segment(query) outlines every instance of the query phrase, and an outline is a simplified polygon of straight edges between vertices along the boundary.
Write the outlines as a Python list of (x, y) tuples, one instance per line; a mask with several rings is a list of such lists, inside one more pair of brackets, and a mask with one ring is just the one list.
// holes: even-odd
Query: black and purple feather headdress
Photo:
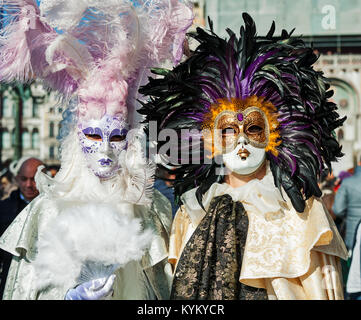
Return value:
[[(198, 41), (199, 45), (190, 57), (172, 70), (158, 69), (152, 71), (162, 77), (155, 79), (149, 79), (149, 83), (140, 89), (141, 93), (150, 97), (139, 111), (146, 116), (146, 122), (157, 121), (159, 132), (165, 128), (177, 130), (179, 141), (185, 138), (181, 136), (181, 129), (203, 129), (204, 121), (212, 106), (222, 99), (246, 99), (254, 97), (275, 106), (278, 140), (267, 154), (276, 187), (285, 190), (296, 210), (302, 213), (305, 207), (305, 200), (313, 196), (320, 197), (321, 193), (318, 184), (319, 177), (324, 170), (331, 170), (331, 162), (342, 156), (341, 147), (335, 138), (334, 130), (343, 124), (345, 118), (339, 118), (336, 105), (329, 100), (333, 93), (327, 80), (320, 71), (314, 70), (312, 66), (318, 57), (302, 40), (283, 30), (280, 37), (274, 37), (275, 24), (273, 23), (267, 35), (262, 37), (256, 35), (255, 23), (247, 13), (242, 13), (245, 25), (241, 27), (239, 37), (228, 28), (229, 40), (223, 39), (215, 34), (210, 20), (210, 33), (198, 27), (196, 32), (188, 35)], [(223, 165), (214, 161), (207, 163), (201, 159), (198, 163), (182, 164), (169, 171), (176, 176), (174, 188), (177, 199), (185, 192), (198, 186), (196, 195), (200, 204), (203, 195), (214, 182), (222, 182), (224, 176), (217, 174), (217, 168)], [(158, 141), (158, 149), (167, 142)], [(190, 141), (192, 146), (192, 137), (189, 136)]]

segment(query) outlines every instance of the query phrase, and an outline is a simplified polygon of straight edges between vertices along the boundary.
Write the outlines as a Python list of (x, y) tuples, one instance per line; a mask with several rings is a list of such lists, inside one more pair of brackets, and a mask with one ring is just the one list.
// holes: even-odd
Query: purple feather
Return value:
[(282, 150), (281, 156), (282, 156), (286, 159), (289, 164), (291, 168), (291, 175), (292, 177), (295, 173), (297, 169), (297, 161), (296, 159), (288, 149), (284, 148), (280, 149)]
[(246, 98), (249, 94), (250, 89), (249, 86), (252, 80), (252, 78), (257, 69), (270, 57), (275, 54), (279, 50), (273, 50), (259, 57), (254, 61), (250, 64), (250, 66), (246, 69), (244, 77), (241, 82), (242, 94), (242, 98)]

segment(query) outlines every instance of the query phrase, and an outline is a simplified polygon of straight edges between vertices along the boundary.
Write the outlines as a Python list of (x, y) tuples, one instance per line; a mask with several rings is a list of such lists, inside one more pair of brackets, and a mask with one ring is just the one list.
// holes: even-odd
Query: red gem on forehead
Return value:
[(240, 121), (243, 121), (243, 117), (244, 118), (242, 113), (238, 113), (237, 115), (237, 119)]

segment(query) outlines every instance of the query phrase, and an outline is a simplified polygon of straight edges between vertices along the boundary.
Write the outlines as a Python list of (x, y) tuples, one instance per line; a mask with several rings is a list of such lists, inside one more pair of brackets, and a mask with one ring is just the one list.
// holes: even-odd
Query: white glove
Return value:
[(68, 290), (65, 297), (65, 300), (100, 300), (105, 299), (113, 293), (113, 286), (115, 279), (116, 275), (113, 274), (109, 277), (100, 278), (83, 283), (77, 286), (76, 288)]

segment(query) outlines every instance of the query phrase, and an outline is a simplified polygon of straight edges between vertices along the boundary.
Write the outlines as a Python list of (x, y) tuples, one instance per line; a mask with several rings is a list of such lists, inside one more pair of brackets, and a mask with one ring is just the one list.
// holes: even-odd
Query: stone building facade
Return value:
[[(237, 31), (243, 22), (241, 16), (242, 12), (246, 11), (255, 19), (259, 35), (267, 32), (273, 20), (277, 23), (276, 33), (280, 33), (282, 29), (290, 30), (296, 26), (295, 35), (302, 35), (307, 42), (312, 43), (315, 49), (320, 52), (320, 57), (315, 67), (331, 79), (332, 88), (335, 93), (332, 99), (338, 104), (340, 115), (348, 117), (343, 128), (337, 130), (336, 134), (343, 147), (345, 155), (341, 161), (333, 164), (335, 174), (353, 167), (361, 157), (361, 22), (361, 0), (306, 0), (299, 2), (283, 0), (192, 0), (195, 18), (191, 31), (199, 26), (208, 28), (208, 16), (212, 19), (215, 30), (218, 34), (226, 36), (225, 30), (226, 26)], [(23, 155), (28, 155), (40, 157), (48, 164), (58, 164), (58, 142), (56, 138), (59, 131), (59, 125), (63, 108), (57, 104), (56, 97), (51, 93), (46, 93), (40, 84), (34, 84), (31, 89), (32, 95), (23, 105), (22, 134)], [(1, 142), (0, 148), (2, 161), (14, 158), (15, 102), (13, 96), (9, 90), (3, 94), (3, 99), (0, 122)], [(194, 48), (195, 44), (190, 41), (190, 48)]]
[[(21, 142), (22, 156), (33, 156), (39, 158), (49, 165), (55, 165), (59, 164), (58, 153), (58, 142), (56, 138), (59, 132), (59, 124), (62, 118), (63, 107), (57, 105), (57, 99), (53, 93), (45, 91), (41, 84), (35, 83), (30, 86), (30, 95), (24, 99), (21, 120), (22, 125), (21, 136)], [(16, 117), (18, 98), (13, 89), (9, 88), (2, 95), (0, 128), (1, 138), (1, 158), (2, 162), (9, 160), (15, 160), (15, 145)]]
[(330, 79), (331, 83), (331, 89), (335, 92), (331, 99), (339, 106), (338, 111), (341, 116), (346, 116), (347, 118), (342, 128), (337, 128), (336, 133), (337, 137), (343, 148), (344, 156), (341, 161), (334, 163), (333, 167), (336, 175), (340, 171), (352, 168), (361, 158), (361, 110), (360, 106), (361, 92), (361, 54), (334, 54), (332, 55), (321, 55), (315, 66), (318, 70), (323, 71), (324, 75)]

